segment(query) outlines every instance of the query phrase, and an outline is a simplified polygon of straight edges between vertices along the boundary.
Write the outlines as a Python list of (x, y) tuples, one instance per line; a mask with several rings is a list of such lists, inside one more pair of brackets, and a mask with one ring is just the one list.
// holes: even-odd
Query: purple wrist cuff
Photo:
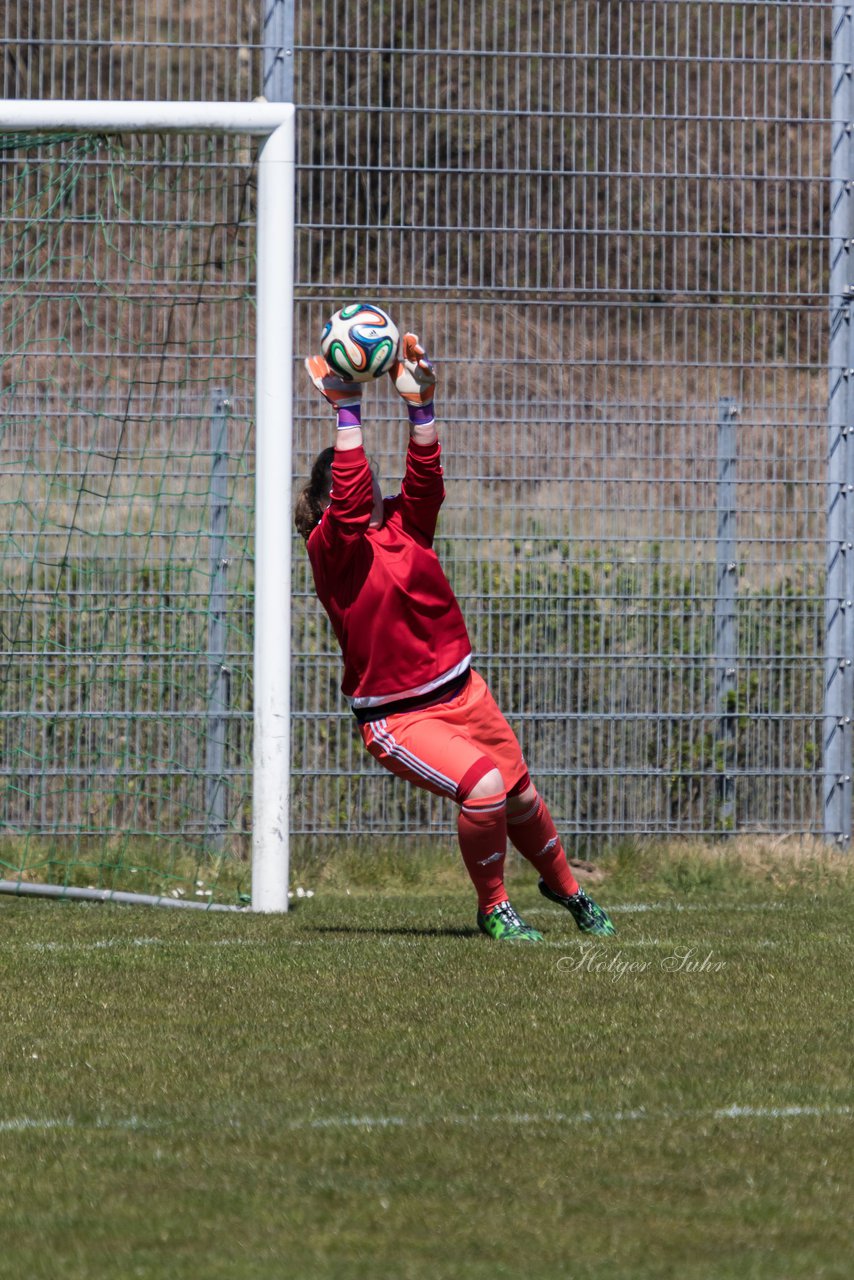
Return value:
[(422, 406), (407, 405), (409, 420), (411, 426), (424, 426), (432, 424), (435, 420), (434, 410), (432, 401), (429, 404)]
[(353, 404), (355, 405), (341, 407), (337, 411), (337, 426), (339, 430), (348, 428), (361, 426), (361, 404)]

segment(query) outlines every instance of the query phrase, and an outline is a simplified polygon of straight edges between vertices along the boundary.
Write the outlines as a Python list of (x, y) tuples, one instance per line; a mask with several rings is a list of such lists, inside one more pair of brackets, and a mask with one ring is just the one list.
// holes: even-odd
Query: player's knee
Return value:
[(493, 768), (483, 775), (467, 793), (464, 799), (471, 799), (476, 800), (505, 794), (505, 788), (503, 778), (498, 768)]
[(507, 802), (508, 814), (518, 814), (523, 812), (531, 807), (538, 796), (535, 786), (530, 782), (524, 790), (513, 793), (508, 793)]

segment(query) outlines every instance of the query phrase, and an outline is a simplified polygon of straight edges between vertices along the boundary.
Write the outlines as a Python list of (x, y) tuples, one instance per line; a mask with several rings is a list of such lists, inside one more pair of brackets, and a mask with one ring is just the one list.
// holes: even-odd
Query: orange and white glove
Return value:
[(403, 335), (401, 346), (401, 356), (390, 369), (389, 375), (398, 393), (406, 403), (411, 425), (428, 425), (434, 421), (433, 402), (437, 378), (432, 365), (417, 335), (408, 332)]
[(314, 386), (336, 411), (338, 430), (361, 425), (361, 406), (362, 384), (344, 377), (332, 368), (322, 354), (305, 358), (305, 367)]

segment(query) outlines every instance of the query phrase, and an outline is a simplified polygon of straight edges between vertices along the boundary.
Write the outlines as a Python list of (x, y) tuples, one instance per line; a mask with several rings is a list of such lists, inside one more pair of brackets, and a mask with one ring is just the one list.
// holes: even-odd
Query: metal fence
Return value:
[[(845, 226), (851, 166), (851, 17), (846, 6), (812, 2), (461, 3), (352, 5), (326, 0), (310, 6), (260, 0), (240, 6), (194, 5), (194, 18), (147, 16), (145, 6), (88, 6), (52, 30), (55, 6), (6, 4), (5, 96), (241, 97), (294, 95), (298, 108), (298, 359), (313, 347), (325, 315), (342, 301), (368, 295), (424, 336), (438, 365), (448, 497), (440, 525), (439, 552), (466, 612), (479, 667), (520, 735), (532, 773), (567, 835), (582, 840), (636, 833), (822, 832), (850, 836), (851, 578), (850, 477), (846, 269), (854, 228)], [(453, 815), (436, 798), (408, 791), (364, 756), (338, 691), (339, 655), (313, 594), (304, 548), (294, 542), (294, 832), (305, 836), (423, 836), (451, 830)], [(191, 684), (175, 710), (194, 708), (226, 753), (221, 786), (204, 740), (162, 750), (176, 772), (209, 780), (200, 813), (216, 805), (216, 825), (235, 835), (245, 827), (249, 780), (247, 705), (234, 696), (225, 717), (206, 676)], [(388, 387), (370, 388), (365, 412), (367, 443), (390, 489), (401, 473), (406, 432)], [(295, 459), (302, 475), (330, 436), (328, 414), (297, 371)], [(231, 339), (231, 364), (205, 376), (238, 399), (246, 390), (228, 377), (249, 360), (248, 331)], [(252, 199), (236, 200), (214, 219), (239, 230), (251, 255)], [(251, 195), (247, 153), (217, 157), (225, 184)], [(251, 421), (240, 413), (230, 423), (230, 449), (251, 458)], [(207, 563), (214, 524), (214, 485), (196, 554)], [(247, 619), (240, 603), (231, 656), (245, 666)], [(209, 628), (198, 628), (199, 670), (206, 670)], [(250, 533), (244, 529), (239, 556), (251, 563)]]

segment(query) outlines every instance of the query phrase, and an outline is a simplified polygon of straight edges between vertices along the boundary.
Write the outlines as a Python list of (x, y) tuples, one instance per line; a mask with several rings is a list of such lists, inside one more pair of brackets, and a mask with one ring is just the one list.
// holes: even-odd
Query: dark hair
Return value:
[(334, 447), (328, 447), (318, 455), (312, 467), (310, 478), (297, 497), (294, 513), (294, 523), (299, 534), (307, 541), (312, 531), (318, 523), (324, 510), (325, 501), (328, 497), (331, 489), (332, 471), (332, 464), (335, 453)]

